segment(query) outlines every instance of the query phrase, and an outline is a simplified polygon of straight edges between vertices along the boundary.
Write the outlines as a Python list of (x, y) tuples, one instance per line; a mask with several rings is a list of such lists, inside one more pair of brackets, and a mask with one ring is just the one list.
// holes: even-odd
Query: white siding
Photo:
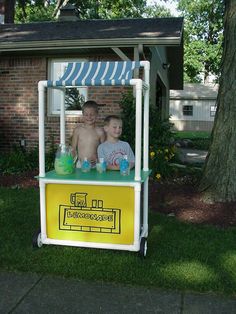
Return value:
[[(209, 121), (214, 121), (214, 117), (210, 117), (210, 110), (211, 106), (215, 106), (216, 100), (170, 100), (170, 120), (185, 120), (190, 121), (188, 120)], [(183, 106), (187, 106), (193, 106), (193, 114), (194, 115), (190, 116), (183, 115)]]
[[(218, 89), (217, 85), (190, 84), (186, 84), (183, 91), (170, 91), (170, 122), (174, 123), (176, 129), (183, 130), (192, 130), (211, 129), (213, 125), (214, 120), (214, 116), (211, 116), (211, 107), (215, 107)], [(192, 106), (193, 110), (193, 114), (191, 116), (183, 114), (183, 106)]]

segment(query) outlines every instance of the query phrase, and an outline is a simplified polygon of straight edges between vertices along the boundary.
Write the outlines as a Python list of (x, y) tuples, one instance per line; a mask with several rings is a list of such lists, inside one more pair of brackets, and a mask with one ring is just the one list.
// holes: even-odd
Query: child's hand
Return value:
[(89, 160), (90, 162), (92, 167), (95, 167), (97, 162), (97, 160), (96, 156), (91, 156), (93, 157)]
[(119, 165), (112, 165), (108, 164), (107, 167), (107, 169), (112, 170), (119, 170)]

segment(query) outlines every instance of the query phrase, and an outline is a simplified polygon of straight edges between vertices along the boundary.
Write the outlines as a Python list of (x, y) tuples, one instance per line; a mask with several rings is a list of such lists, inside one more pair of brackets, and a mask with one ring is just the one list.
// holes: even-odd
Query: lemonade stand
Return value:
[[(147, 248), (148, 224), (148, 180), (150, 171), (148, 167), (149, 125), (149, 71), (150, 65), (148, 61), (127, 61), (107, 62), (91, 62), (69, 63), (63, 76), (58, 81), (42, 81), (38, 82), (39, 102), (39, 174), (38, 178), (40, 189), (40, 229), (35, 235), (33, 241), (34, 246), (40, 247), (44, 244), (63, 245), (70, 246), (107, 249), (124, 250), (139, 252), (141, 256), (146, 256)], [(111, 171), (101, 172), (94, 169), (86, 173), (77, 168), (67, 175), (54, 171), (45, 172), (45, 92), (47, 88), (64, 89), (81, 86), (112, 86), (133, 86), (136, 100), (135, 135), (135, 168), (126, 176), (120, 175), (119, 171)], [(60, 142), (62, 149), (65, 149), (65, 108), (63, 103), (60, 110)], [(142, 68), (142, 78), (134, 78), (134, 70)]]

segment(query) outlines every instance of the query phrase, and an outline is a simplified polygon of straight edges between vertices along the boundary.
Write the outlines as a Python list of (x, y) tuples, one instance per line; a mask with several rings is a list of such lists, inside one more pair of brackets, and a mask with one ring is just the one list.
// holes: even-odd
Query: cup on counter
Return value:
[(105, 158), (99, 158), (99, 162), (96, 163), (96, 168), (97, 172), (102, 173), (106, 172), (106, 163), (104, 159)]

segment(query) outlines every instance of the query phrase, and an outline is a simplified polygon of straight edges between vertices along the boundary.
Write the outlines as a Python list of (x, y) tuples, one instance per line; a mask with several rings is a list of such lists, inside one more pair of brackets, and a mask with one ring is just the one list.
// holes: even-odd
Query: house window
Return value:
[(216, 110), (216, 106), (210, 106), (210, 117), (215, 117)]
[[(82, 115), (82, 107), (83, 103), (87, 100), (87, 91), (88, 93), (87, 87), (76, 87), (72, 88), (68, 88), (64, 90), (60, 89), (54, 89), (48, 88), (48, 106), (50, 114), (60, 114), (60, 107), (62, 102), (65, 98), (65, 106), (66, 114), (77, 114)], [(49, 80), (58, 80), (64, 73), (69, 62), (82, 62), (87, 60), (77, 59), (54, 59), (49, 61), (49, 71), (48, 76)]]
[(184, 107), (183, 105), (183, 115), (186, 116), (193, 116), (193, 106), (189, 105), (185, 105)]

